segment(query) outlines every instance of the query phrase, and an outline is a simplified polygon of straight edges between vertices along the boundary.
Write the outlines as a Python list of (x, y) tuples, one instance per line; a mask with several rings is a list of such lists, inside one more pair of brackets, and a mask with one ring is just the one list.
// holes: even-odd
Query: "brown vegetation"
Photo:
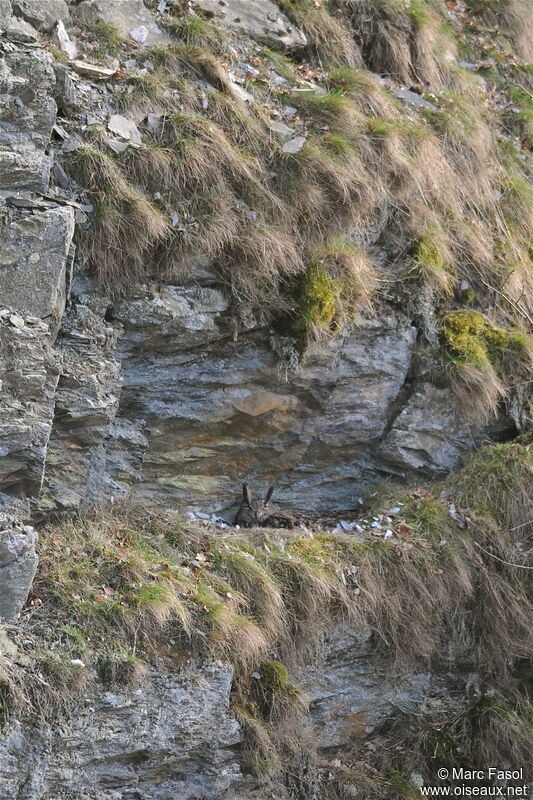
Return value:
[[(282, 314), (284, 329), (319, 336), (330, 324), (300, 324), (307, 312), (302, 287), (313, 268), (315, 254), (335, 240), (350, 248), (348, 230), (360, 230), (380, 216), (384, 222), (380, 242), (390, 258), (381, 268), (388, 287), (407, 282), (420, 289), (412, 301), (442, 309), (442, 303), (453, 306), (462, 279), (468, 282), (475, 306), (492, 308), (502, 321), (526, 326), (532, 319), (533, 273), (528, 247), (532, 204), (522, 162), (497, 136), (501, 121), (491, 107), (480, 79), (453, 63), (457, 43), (438, 4), (417, 0), (343, 0), (330, 4), (286, 1), (285, 9), (305, 30), (321, 61), (312, 92), (296, 62), (273, 51), (262, 51), (265, 66), (283, 72), (288, 82), (281, 88), (269, 84), (267, 72), (247, 87), (255, 101), (243, 101), (228, 76), (229, 53), (207, 19), (179, 11), (173, 23), (183, 43), (138, 54), (154, 63), (153, 71), (116, 86), (120, 107), (162, 115), (160, 127), (143, 129), (144, 146), (117, 157), (105, 156), (102, 137), (69, 158), (71, 173), (91, 191), (96, 211), (84, 236), (86, 257), (104, 284), (115, 290), (147, 277), (169, 278), (189, 270), (199, 252), (212, 259), (222, 284), (238, 303), (250, 304), (266, 320)], [(469, 412), (490, 416), (503, 394), (500, 375), (488, 377), (467, 364), (452, 376), (452, 383), (466, 407), (471, 387), (485, 391)], [(437, 110), (416, 112), (403, 108), (361, 64), (354, 39), (348, 48), (347, 19), (362, 50), (365, 67), (426, 89)], [(292, 123), (307, 140), (299, 153), (285, 153), (282, 142), (270, 129), (272, 113), (279, 114), (287, 104), (299, 110)], [(345, 291), (337, 302), (333, 329), (354, 323), (353, 295)], [(362, 274), (356, 310), (369, 308), (368, 300), (380, 285), (372, 268)], [(335, 52), (325, 56), (326, 38)], [(208, 90), (199, 90), (198, 80), (207, 82)]]

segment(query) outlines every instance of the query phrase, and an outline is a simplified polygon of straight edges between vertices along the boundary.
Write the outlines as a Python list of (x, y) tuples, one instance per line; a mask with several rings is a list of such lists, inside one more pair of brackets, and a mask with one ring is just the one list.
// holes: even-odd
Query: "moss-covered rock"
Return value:
[(521, 363), (526, 370), (531, 362), (531, 352), (533, 352), (533, 340), (529, 335), (517, 330), (505, 330), (493, 324), (481, 313), (471, 310), (452, 311), (444, 316), (441, 331), (441, 339), (451, 359), (463, 363), (481, 367), (490, 363), (495, 367), (500, 374), (504, 375)]

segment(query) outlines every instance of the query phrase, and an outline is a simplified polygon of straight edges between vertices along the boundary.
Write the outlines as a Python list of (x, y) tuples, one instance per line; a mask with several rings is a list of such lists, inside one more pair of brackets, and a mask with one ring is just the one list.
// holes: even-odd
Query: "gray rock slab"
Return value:
[(52, 57), (45, 51), (37, 50), (30, 52), (10, 52), (0, 62), (0, 191), (46, 191), (48, 187), (51, 162), (47, 150), (56, 116), (57, 107), (52, 95), (56, 79), (52, 65)]
[(197, 5), (205, 10), (215, 14), (220, 24), (233, 30), (247, 35), (262, 42), (291, 50), (304, 48), (307, 43), (304, 33), (295, 26), (281, 10), (278, 5), (270, 0), (229, 0), (223, 4), (216, 0), (198, 0)]
[(329, 639), (322, 659), (316, 664), (304, 671), (302, 676), (306, 692), (310, 702), (310, 711), (313, 740), (319, 749), (342, 748), (365, 738), (386, 721), (396, 715), (399, 709), (405, 712), (414, 712), (424, 699), (430, 684), (430, 674), (405, 671), (401, 673), (389, 673), (378, 664), (370, 646), (369, 635), (348, 629), (333, 631)]
[[(125, 38), (132, 38), (131, 32), (142, 27), (146, 29), (146, 35), (141, 43), (147, 46), (151, 46), (171, 43), (173, 39), (159, 26), (153, 13), (144, 4), (141, 0), (84, 0), (72, 10), (72, 14), (82, 23), (90, 23), (100, 20), (114, 24)], [(134, 33), (133, 40), (139, 41)]]
[(50, 210), (33, 213), (11, 209), (0, 212), (0, 229), (2, 240), (2, 247), (0, 251), (0, 269), (1, 303), (26, 316), (59, 318), (64, 309), (66, 285), (66, 261), (74, 230), (74, 211), (68, 207), (59, 207)]
[(439, 388), (428, 382), (416, 390), (394, 422), (389, 432), (377, 451), (377, 456), (398, 469), (405, 471), (441, 472), (449, 470), (457, 466), (463, 453), (475, 443), (473, 428), (460, 414), (451, 392), (445, 388)]
[(0, 512), (0, 620), (5, 622), (14, 621), (18, 616), (28, 596), (37, 567), (38, 559), (35, 549), (37, 540), (37, 534), (31, 526), (23, 526), (16, 518), (4, 513)]
[(4, 28), (10, 19), (12, 15), (12, 8), (10, 0), (0, 0), (0, 25)]
[(117, 333), (114, 328), (84, 304), (79, 303), (64, 317), (56, 350), (61, 358), (61, 372), (55, 396), (55, 411), (53, 428), (47, 451), (46, 473), (40, 503), (48, 509), (74, 509), (98, 498), (105, 480), (102, 444), (116, 415), (118, 409), (122, 379), (120, 364), (113, 356)]
[(0, 311), (0, 406), (2, 410), (0, 421), (0, 492), (22, 496), (34, 496), (38, 494), (42, 485), (48, 442), (52, 428), (56, 389), (59, 371), (58, 359), (52, 348), (52, 341), (48, 326), (34, 317), (25, 320), (17, 315)]
[(69, 7), (64, 0), (13, 0), (13, 10), (15, 14), (21, 17), (37, 29), (50, 32), (60, 19), (65, 23), (69, 22), (70, 16)]
[(120, 411), (128, 420), (147, 423), (143, 431), (148, 442), (139, 479), (138, 491), (151, 501), (216, 509), (233, 501), (237, 487), (243, 479), (277, 482), (284, 501), (314, 508), (329, 500), (328, 508), (343, 507), (359, 498), (362, 456), (383, 434), (393, 403), (405, 381), (417, 332), (405, 318), (395, 316), (371, 319), (344, 339), (340, 337), (310, 348), (299, 373), (285, 378), (279, 371), (275, 355), (266, 344), (260, 330), (235, 341), (222, 338), (221, 318), (226, 304), (216, 290), (167, 287), (164, 292), (119, 306), (115, 312), (125, 331), (120, 343), (124, 374)]
[(238, 759), (238, 746), (242, 737), (241, 729), (229, 710), (232, 670), (229, 665), (216, 662), (174, 672), (152, 670), (147, 680), (137, 689), (99, 687), (69, 722), (55, 728), (28, 728), (15, 723), (5, 735), (0, 734), (0, 782), (3, 800), (17, 800), (22, 790), (27, 800), (41, 800), (55, 798), (93, 798), (114, 800), (139, 795), (145, 800), (162, 800), (168, 798), (218, 800), (243, 800), (247, 797), (246, 786), (254, 782), (242, 774)]
[(395, 87), (390, 89), (394, 96), (410, 107), (430, 111), (436, 111), (437, 107), (415, 92), (403, 87)]

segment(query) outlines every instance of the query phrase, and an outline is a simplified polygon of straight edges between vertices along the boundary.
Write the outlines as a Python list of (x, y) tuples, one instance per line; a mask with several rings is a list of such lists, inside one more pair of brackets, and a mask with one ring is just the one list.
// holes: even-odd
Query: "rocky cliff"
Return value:
[[(533, 41), (530, 0), (470, 3), (433, 0), (231, 0), (227, 2), (0, 0), (0, 527), (0, 616), (10, 627), (0, 642), (0, 798), (199, 798), (408, 796), (432, 770), (401, 755), (414, 733), (410, 712), (448, 713), (460, 696), (473, 705), (497, 694), (524, 741), (524, 701), (508, 691), (531, 655), (527, 634), (512, 632), (511, 620), (527, 619), (527, 535), (530, 527), (532, 314), (531, 67)], [(396, 617), (400, 637), (383, 634), (384, 603), (360, 579), (369, 548), (417, 565), (426, 548), (438, 559), (466, 530), (474, 531), (481, 552), (466, 546), (455, 556), (470, 581), (452, 614), (449, 587), (431, 585), (434, 602), (408, 576), (390, 602), (432, 618), (439, 603), (472, 632), (461, 644), (443, 627), (438, 641), (407, 654), (403, 637), (427, 635)], [(294, 546), (291, 533), (246, 545), (231, 527), (241, 483), (275, 485), (277, 501), (305, 512), (341, 512), (338, 523), (309, 521), (298, 534), (317, 545)], [(237, 627), (258, 622), (257, 582), (270, 588), (272, 617), (286, 613), (272, 599), (279, 593), (295, 621), (289, 649), (277, 622), (259, 620), (254, 655), (240, 663)], [(510, 599), (493, 646), (510, 649), (501, 684), (494, 680), (485, 648), (497, 619), (470, 620), (474, 605), (496, 595)], [(241, 577), (247, 556), (254, 565), (278, 549), (306, 575), (298, 590), (282, 570)], [(148, 559), (121, 531), (132, 502), (137, 506), (131, 526), (150, 542), (146, 519), (158, 519), (157, 535), (169, 545)], [(456, 472), (481, 445), (490, 455), (463, 479), (488, 486), (501, 507), (475, 491), (458, 496)], [(237, 571), (211, 555), (210, 545), (225, 536), (245, 557)], [(107, 681), (105, 663), (134, 664), (147, 664), (143, 680)], [(74, 546), (90, 517), (113, 545)], [(374, 757), (384, 726), (398, 751), (388, 764)], [(300, 590), (312, 607), (326, 603), (327, 623), (290, 604)], [(258, 691), (272, 663), (291, 673)], [(462, 728), (453, 745), (482, 760)], [(129, 571), (106, 575), (106, 565), (126, 559)], [(360, 592), (375, 599), (360, 612), (352, 604)], [(485, 557), (491, 591), (474, 565)], [(499, 558), (516, 570), (502, 576), (493, 569)], [(175, 542), (167, 526), (189, 525)], [(80, 524), (67, 534), (62, 524), (78, 515)], [(53, 700), (37, 701), (32, 680)], [(178, 604), (197, 597), (192, 616)], [(147, 608), (133, 623), (124, 610)], [(430, 574), (451, 570), (451, 555)], [(26, 603), (37, 570), (40, 528), (41, 571)], [(401, 745), (395, 740), (397, 723), (407, 732)], [(58, 551), (65, 557), (65, 573), (52, 558)], [(99, 629), (103, 611), (114, 634)], [(342, 587), (330, 588), (331, 575), (342, 575)], [(344, 536), (357, 548), (346, 556)], [(384, 577), (374, 563), (373, 585)]]

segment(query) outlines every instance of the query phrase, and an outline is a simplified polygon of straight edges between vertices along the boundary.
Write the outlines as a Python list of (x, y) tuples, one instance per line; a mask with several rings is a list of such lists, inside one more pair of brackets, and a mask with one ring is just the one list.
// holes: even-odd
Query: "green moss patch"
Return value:
[(529, 363), (532, 344), (531, 336), (516, 330), (505, 330), (494, 325), (483, 315), (473, 310), (449, 312), (444, 318), (441, 330), (442, 341), (452, 359), (475, 366), (484, 366), (490, 362), (503, 374), (512, 366), (523, 363), (526, 368)]

